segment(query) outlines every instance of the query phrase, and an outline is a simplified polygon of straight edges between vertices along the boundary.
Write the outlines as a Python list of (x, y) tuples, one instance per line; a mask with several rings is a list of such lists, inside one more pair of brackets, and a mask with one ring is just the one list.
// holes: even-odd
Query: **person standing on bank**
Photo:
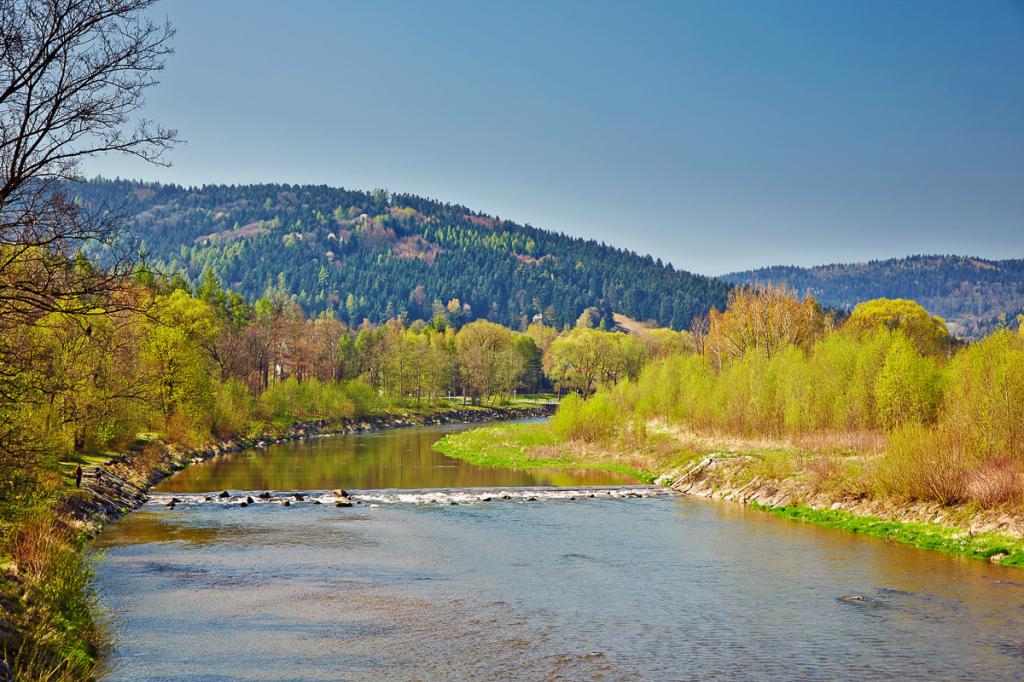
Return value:
[(83, 474), (83, 469), (79, 463), (76, 467), (74, 474), (75, 478), (75, 483), (76, 487), (80, 487)]

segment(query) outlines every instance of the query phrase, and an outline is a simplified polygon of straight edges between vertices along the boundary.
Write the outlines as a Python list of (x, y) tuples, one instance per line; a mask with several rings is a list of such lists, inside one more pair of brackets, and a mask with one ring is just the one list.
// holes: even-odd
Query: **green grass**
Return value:
[(982, 533), (970, 535), (963, 531), (934, 524), (892, 521), (873, 516), (864, 516), (841, 510), (816, 510), (803, 505), (770, 507), (752, 502), (753, 507), (781, 517), (846, 531), (894, 541), (922, 548), (979, 559), (987, 559), (998, 554), (1006, 554), (998, 563), (1005, 566), (1024, 567), (1024, 540), (996, 533)]
[(481, 466), (518, 469), (527, 468), (584, 469), (624, 474), (648, 483), (656, 476), (653, 472), (634, 469), (611, 459), (593, 461), (578, 459), (569, 449), (561, 450), (561, 457), (537, 456), (532, 452), (535, 447), (560, 445), (564, 442), (544, 423), (506, 424), (478, 428), (450, 435), (436, 442), (432, 448), (445, 455)]

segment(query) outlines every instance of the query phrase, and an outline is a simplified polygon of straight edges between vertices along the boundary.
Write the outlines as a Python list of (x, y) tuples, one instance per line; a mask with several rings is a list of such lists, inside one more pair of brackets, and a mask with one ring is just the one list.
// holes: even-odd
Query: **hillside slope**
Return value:
[(861, 301), (879, 297), (916, 299), (932, 313), (944, 317), (959, 335), (970, 337), (986, 333), (999, 324), (1001, 315), (1012, 321), (1024, 308), (1024, 259), (992, 260), (959, 256), (912, 256), (906, 258), (858, 263), (825, 265), (809, 268), (778, 266), (724, 275), (722, 279), (731, 283), (785, 283), (802, 295), (811, 294), (821, 303), (843, 310), (849, 310)]
[(647, 256), (473, 212), (466, 208), (409, 195), (353, 191), (322, 186), (259, 185), (186, 187), (99, 179), (73, 186), (77, 199), (91, 206), (117, 211), (128, 217), (131, 233), (142, 241), (153, 262), (169, 272), (181, 271), (196, 282), (208, 267), (231, 288), (251, 298), (277, 289), (292, 295), (310, 313), (335, 310), (341, 319), (356, 323), (365, 318), (376, 321), (405, 312), (410, 319), (430, 319), (436, 307), (457, 300), (463, 319), (484, 317), (516, 328), (540, 313), (549, 325), (572, 324), (586, 307), (596, 307), (610, 326), (613, 311), (676, 328), (686, 327), (694, 315), (723, 304), (729, 286), (719, 280), (680, 271)]

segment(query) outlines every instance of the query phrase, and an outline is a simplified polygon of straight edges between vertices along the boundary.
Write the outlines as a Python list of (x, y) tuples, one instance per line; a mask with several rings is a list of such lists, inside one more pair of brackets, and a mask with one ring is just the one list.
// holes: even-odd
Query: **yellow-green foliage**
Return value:
[(321, 382), (315, 379), (300, 382), (292, 376), (284, 381), (272, 385), (264, 391), (260, 397), (260, 409), (263, 415), (269, 419), (284, 417), (299, 419), (310, 418), (346, 418), (355, 415), (355, 405), (347, 394), (343, 385), (332, 382)]
[(913, 300), (879, 298), (863, 302), (856, 306), (846, 324), (846, 329), (850, 331), (870, 332), (881, 327), (901, 331), (923, 354), (938, 355), (948, 350), (950, 338), (943, 319), (929, 314), (926, 309)]
[[(615, 395), (617, 408), (609, 411), (619, 423), (631, 416), (681, 422), (694, 428), (720, 430), (747, 435), (777, 435), (832, 431), (892, 429), (908, 423), (933, 423), (942, 396), (943, 372), (934, 358), (922, 354), (901, 332), (881, 328), (857, 335), (834, 332), (813, 343), (807, 352), (795, 344), (783, 347), (770, 354), (763, 348), (751, 347), (716, 372), (711, 360), (699, 355), (674, 355), (649, 363), (637, 381), (600, 391), (591, 400), (610, 405), (603, 395)], [(573, 398), (564, 409), (567, 423), (575, 424), (586, 412), (587, 404)], [(1014, 419), (1007, 407), (1002, 423)], [(596, 434), (600, 429), (590, 426), (586, 431)]]
[(346, 395), (353, 404), (356, 415), (361, 415), (370, 414), (380, 408), (380, 398), (374, 389), (365, 383), (359, 380), (353, 379), (344, 383), (343, 388)]
[(939, 397), (940, 375), (933, 360), (921, 354), (902, 334), (896, 334), (875, 383), (876, 421), (881, 428), (892, 429), (910, 423), (925, 423), (933, 420)]
[(208, 350), (217, 334), (217, 324), (213, 309), (205, 302), (194, 298), (182, 290), (175, 290), (169, 294), (157, 297), (150, 314), (156, 323), (151, 325), (144, 339), (140, 353), (141, 365), (153, 378), (157, 402), (167, 423), (176, 418), (191, 426), (204, 423), (212, 405), (213, 389), (213, 361)]
[(246, 384), (238, 378), (233, 378), (221, 383), (216, 387), (211, 416), (211, 430), (213, 434), (221, 438), (245, 432), (254, 416), (255, 402)]
[(840, 431), (884, 428), (911, 421), (932, 421), (939, 396), (940, 376), (933, 359), (921, 355), (900, 333), (882, 329), (860, 336), (831, 333), (813, 344), (808, 352), (795, 345), (784, 346), (771, 355), (763, 348), (751, 347), (716, 372), (711, 360), (699, 355), (675, 355), (649, 363), (637, 381), (616, 388), (622, 410), (643, 418), (685, 423), (692, 428), (722, 430), (747, 435), (783, 435), (827, 430)]
[[(921, 340), (942, 338), (932, 317), (918, 315), (912, 307), (896, 302), (907, 315), (894, 315), (895, 323), (831, 331), (807, 347), (794, 343), (770, 350), (753, 344), (717, 369), (715, 358), (677, 353), (650, 363), (637, 380), (601, 390), (587, 400), (572, 396), (564, 402), (553, 421), (555, 432), (565, 438), (587, 441), (639, 442), (647, 438), (641, 423), (656, 418), (692, 428), (749, 436), (777, 436), (811, 434), (819, 432), (882, 431), (889, 433), (887, 451), (861, 474), (882, 493), (903, 499), (944, 502), (971, 501), (985, 507), (1019, 503), (1024, 495), (1024, 336), (1005, 329), (962, 349), (949, 360)], [(789, 462), (764, 460), (758, 465), (766, 476), (787, 475)], [(831, 485), (836, 472), (822, 471), (817, 485)], [(861, 319), (880, 319), (863, 313)]]
[(949, 374), (942, 405), (942, 422), (949, 429), (959, 433), (970, 450), (985, 456), (1012, 455), (1024, 460), (1024, 337), (1004, 329), (959, 352), (950, 363)]
[(589, 442), (598, 442), (609, 439), (615, 434), (621, 412), (611, 394), (602, 392), (585, 401), (575, 394), (571, 394), (563, 400), (558, 411), (552, 420), (552, 428), (556, 434), (564, 438)]
[(650, 364), (643, 370), (638, 381), (629, 385), (627, 400), (640, 417), (673, 420), (681, 419), (695, 420), (698, 414), (698, 400), (710, 390), (712, 379), (712, 369), (703, 356), (676, 354)]

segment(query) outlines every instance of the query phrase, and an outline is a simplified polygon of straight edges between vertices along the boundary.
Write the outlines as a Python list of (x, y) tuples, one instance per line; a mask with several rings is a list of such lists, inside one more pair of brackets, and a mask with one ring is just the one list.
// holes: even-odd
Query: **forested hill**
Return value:
[(677, 270), (652, 258), (592, 241), (505, 221), (454, 205), (405, 194), (353, 191), (323, 186), (259, 185), (186, 187), (99, 179), (75, 185), (71, 189), (86, 205), (119, 211), (129, 218), (130, 231), (142, 241), (152, 261), (168, 272), (182, 271), (195, 283), (209, 267), (225, 285), (250, 298), (281, 290), (292, 295), (310, 314), (332, 309), (346, 322), (379, 321), (403, 312), (411, 319), (431, 319), (437, 305), (460, 307), (462, 320), (483, 317), (516, 328), (540, 313), (547, 324), (573, 324), (586, 308), (595, 307), (610, 325), (613, 312), (678, 328), (687, 327), (694, 315), (724, 304), (728, 286), (722, 281)]
[(779, 266), (725, 275), (722, 279), (731, 283), (785, 283), (802, 295), (811, 294), (821, 303), (847, 311), (859, 302), (879, 297), (915, 299), (932, 313), (943, 317), (954, 326), (954, 331), (963, 337), (980, 336), (996, 327), (1004, 313), (1011, 322), (1024, 308), (1024, 259), (997, 261), (958, 256), (913, 256), (905, 258), (850, 264), (833, 264), (809, 268)]

